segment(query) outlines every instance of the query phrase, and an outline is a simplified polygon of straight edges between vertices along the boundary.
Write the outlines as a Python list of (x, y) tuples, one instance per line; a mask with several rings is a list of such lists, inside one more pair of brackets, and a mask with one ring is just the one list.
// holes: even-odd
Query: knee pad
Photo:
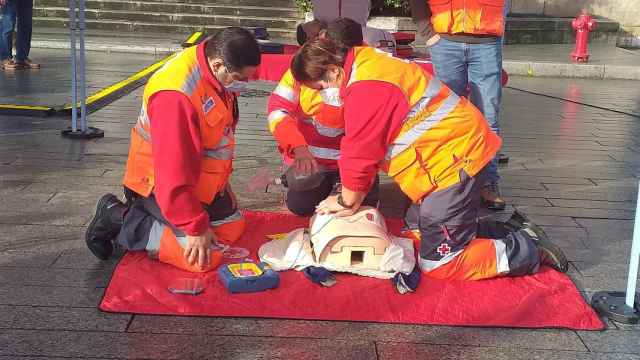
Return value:
[(238, 209), (233, 214), (221, 220), (211, 222), (211, 228), (219, 242), (227, 244), (233, 244), (241, 237), (244, 232), (246, 225), (246, 221), (242, 214)]
[(186, 271), (193, 272), (207, 272), (216, 269), (221, 263), (223, 256), (222, 251), (211, 251), (209, 264), (201, 268), (196, 264), (190, 265), (184, 255), (184, 246), (186, 246), (186, 239), (183, 237), (178, 238), (169, 227), (165, 227), (160, 242), (158, 256), (159, 261), (172, 265)]

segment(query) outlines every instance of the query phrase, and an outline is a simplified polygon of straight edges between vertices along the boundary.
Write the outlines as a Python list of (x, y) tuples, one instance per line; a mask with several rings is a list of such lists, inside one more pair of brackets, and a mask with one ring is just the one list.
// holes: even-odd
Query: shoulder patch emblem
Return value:
[(206, 114), (215, 106), (215, 101), (211, 98), (213, 97), (209, 97), (207, 98), (202, 100), (203, 104), (202, 105), (203, 113)]

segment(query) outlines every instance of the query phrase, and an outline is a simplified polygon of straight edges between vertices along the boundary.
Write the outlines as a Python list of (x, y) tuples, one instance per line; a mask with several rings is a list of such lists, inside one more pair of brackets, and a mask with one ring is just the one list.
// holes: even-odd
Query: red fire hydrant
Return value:
[(588, 49), (589, 32), (595, 30), (596, 26), (596, 21), (587, 13), (586, 9), (583, 9), (581, 14), (572, 20), (572, 26), (576, 31), (576, 40), (575, 49), (571, 53), (571, 57), (574, 62), (587, 62), (589, 58)]

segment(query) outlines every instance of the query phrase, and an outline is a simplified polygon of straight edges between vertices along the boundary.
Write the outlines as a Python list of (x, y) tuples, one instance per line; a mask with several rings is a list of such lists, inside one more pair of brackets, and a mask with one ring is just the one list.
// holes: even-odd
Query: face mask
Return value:
[(322, 99), (325, 104), (337, 107), (339, 107), (343, 105), (342, 99), (340, 97), (340, 88), (335, 87), (331, 87), (322, 90), (319, 92)]
[(243, 81), (234, 80), (231, 84), (225, 86), (225, 89), (230, 92), (239, 93), (246, 91), (247, 86), (249, 82)]

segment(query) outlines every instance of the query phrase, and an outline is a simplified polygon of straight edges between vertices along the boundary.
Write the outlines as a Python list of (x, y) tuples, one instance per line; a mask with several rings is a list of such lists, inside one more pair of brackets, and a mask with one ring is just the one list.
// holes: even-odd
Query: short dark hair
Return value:
[(249, 31), (240, 27), (229, 27), (219, 31), (215, 34), (206, 40), (205, 51), (208, 58), (221, 58), (227, 68), (231, 72), (236, 72), (247, 66), (259, 66), (261, 58), (259, 46), (253, 34)]
[[(299, 24), (296, 29), (296, 39), (299, 45), (302, 45), (308, 41), (314, 40), (319, 35), (320, 31), (326, 29), (327, 25), (326, 22), (316, 19), (315, 19), (308, 22)], [(315, 31), (310, 39), (308, 31)]]
[(363, 45), (363, 39), (362, 26), (357, 22), (349, 18), (342, 18), (342, 17), (334, 20), (327, 25), (326, 34), (327, 36), (338, 44), (347, 48)]

